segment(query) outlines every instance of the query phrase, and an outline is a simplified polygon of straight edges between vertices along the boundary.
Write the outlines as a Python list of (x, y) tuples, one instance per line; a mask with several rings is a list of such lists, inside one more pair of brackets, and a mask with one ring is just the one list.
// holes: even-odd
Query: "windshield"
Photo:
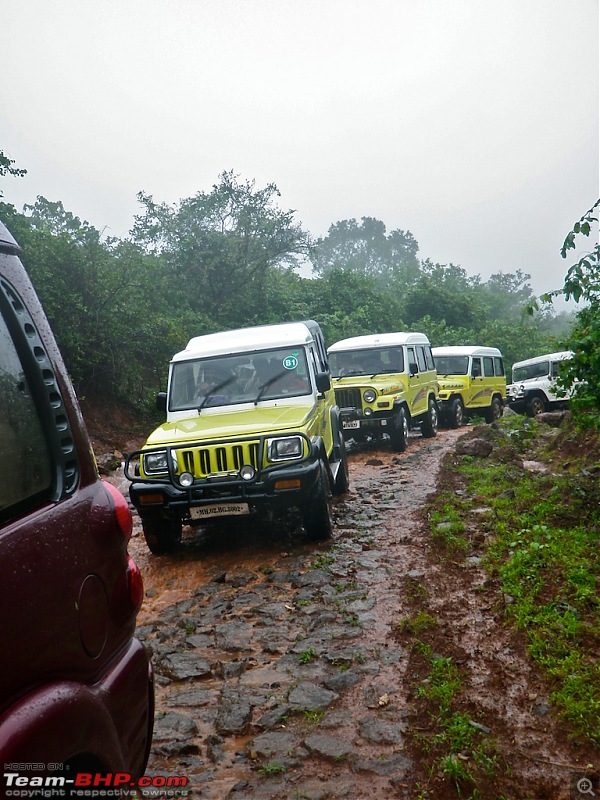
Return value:
[(405, 371), (403, 350), (401, 346), (393, 346), (393, 347), (375, 348), (367, 350), (358, 350), (329, 352), (329, 360), (332, 377), (343, 377), (359, 375), (371, 375), (383, 373), (401, 373)]
[(170, 386), (169, 411), (175, 411), (197, 409), (286, 398), (311, 394), (311, 386), (305, 350), (301, 347), (286, 347), (286, 348), (243, 354), (235, 354), (173, 363)]
[(541, 362), (519, 367), (514, 367), (512, 373), (513, 379), (513, 383), (515, 383), (542, 377), (545, 377), (549, 375), (550, 365), (548, 361)]
[(458, 355), (446, 356), (434, 355), (434, 361), (438, 375), (468, 375), (468, 366), (469, 360), (468, 356)]

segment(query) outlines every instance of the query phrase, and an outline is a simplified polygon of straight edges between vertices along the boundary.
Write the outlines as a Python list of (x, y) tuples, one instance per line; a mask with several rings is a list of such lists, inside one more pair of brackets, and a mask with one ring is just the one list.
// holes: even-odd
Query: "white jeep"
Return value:
[(509, 408), (520, 413), (525, 413), (533, 417), (547, 410), (568, 407), (569, 400), (572, 394), (572, 388), (566, 391), (556, 384), (561, 363), (571, 358), (573, 354), (569, 351), (560, 351), (550, 354), (546, 354), (514, 363), (512, 369), (512, 383), (507, 386), (507, 399)]

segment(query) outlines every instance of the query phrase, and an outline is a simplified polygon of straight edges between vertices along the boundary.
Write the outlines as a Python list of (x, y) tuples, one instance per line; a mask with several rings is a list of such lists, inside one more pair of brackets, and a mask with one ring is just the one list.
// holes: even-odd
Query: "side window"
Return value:
[(433, 356), (431, 351), (431, 347), (427, 346), (424, 349), (426, 364), (428, 370), (435, 370), (435, 364)]
[(53, 476), (50, 451), (34, 401), (27, 375), (5, 321), (4, 317), (0, 317), (0, 519), (6, 520), (28, 509), (34, 508), (48, 500), (52, 489)]
[(412, 347), (406, 347), (407, 357), (407, 368), (409, 372), (412, 372), (414, 368), (413, 365), (417, 363), (414, 348)]
[(420, 371), (426, 371), (427, 369), (426, 360), (423, 346), (419, 346), (415, 348), (417, 357), (417, 361)]
[(495, 375), (498, 376), (504, 376), (505, 372), (503, 360), (501, 357), (494, 357)]
[(474, 378), (482, 376), (482, 372), (481, 359), (479, 358), (472, 358), (471, 376)]
[(558, 376), (559, 372), (559, 362), (551, 362), (551, 376), (552, 378), (556, 378)]
[(483, 357), (484, 377), (494, 377), (494, 366), (493, 357)]

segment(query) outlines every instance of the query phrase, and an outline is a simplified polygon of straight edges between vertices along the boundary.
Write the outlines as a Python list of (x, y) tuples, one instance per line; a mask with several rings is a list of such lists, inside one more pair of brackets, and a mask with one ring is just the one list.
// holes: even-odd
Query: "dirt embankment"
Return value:
[[(426, 497), (435, 490), (442, 461), (464, 431), (442, 431), (431, 441), (412, 434), (407, 452), (399, 456), (384, 448), (350, 453), (351, 490), (334, 502), (335, 533), (332, 541), (318, 546), (305, 544), (300, 532), (248, 527), (185, 532), (181, 550), (175, 555), (156, 557), (148, 552), (138, 523), (130, 548), (144, 574), (146, 599), (139, 618), (139, 634), (152, 653), (157, 679), (156, 729), (148, 772), (188, 777), (188, 796), (207, 800), (379, 798), (442, 799), (459, 796), (454, 785), (429, 771), (416, 742), (427, 735), (431, 720), (419, 697), (419, 686), (428, 680), (421, 655), (404, 634), (400, 621), (421, 612), (436, 616), (436, 638), (428, 644), (459, 666), (468, 686), (465, 710), (496, 741), (496, 764), (480, 797), (568, 799), (576, 776), (582, 774), (595, 754), (582, 744), (569, 740), (553, 715), (545, 685), (528, 663), (521, 640), (503, 627), (497, 591), (486, 582), (477, 548), (454, 562), (440, 558), (421, 515)], [(118, 475), (110, 479), (127, 489)]]

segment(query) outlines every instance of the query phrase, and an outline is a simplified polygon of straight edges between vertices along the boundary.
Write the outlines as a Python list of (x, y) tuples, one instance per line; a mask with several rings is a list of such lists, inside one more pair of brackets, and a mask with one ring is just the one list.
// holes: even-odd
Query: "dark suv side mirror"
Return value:
[(156, 408), (160, 411), (166, 413), (167, 409), (167, 392), (158, 392), (156, 396)]
[(316, 383), (318, 392), (322, 394), (330, 390), (331, 388), (331, 382), (329, 374), (325, 372), (321, 372), (316, 374)]
[(410, 376), (413, 376), (419, 373), (418, 365), (415, 362), (411, 362), (409, 366)]

